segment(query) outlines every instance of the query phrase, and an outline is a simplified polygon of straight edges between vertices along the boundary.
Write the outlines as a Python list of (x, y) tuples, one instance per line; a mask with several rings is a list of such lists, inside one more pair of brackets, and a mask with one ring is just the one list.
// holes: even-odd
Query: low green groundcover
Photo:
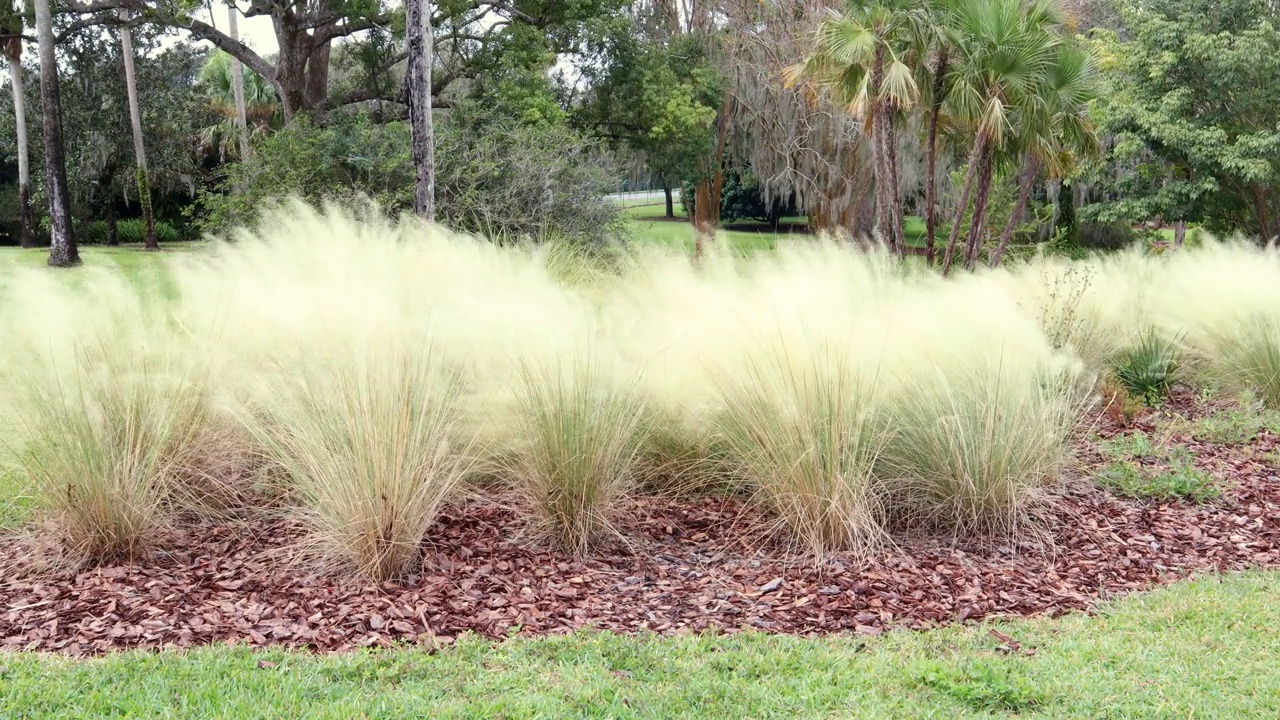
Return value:
[(219, 647), (186, 652), (132, 653), (92, 660), (0, 653), (0, 717), (7, 718), (672, 718), (1213, 718), (1280, 718), (1280, 573), (1258, 573), (1196, 581), (1125, 599), (1095, 614), (864, 637), (803, 638), (749, 634), (735, 636), (629, 637), (588, 631), (562, 638), (514, 639), (500, 644), (466, 637), (435, 655), (415, 648), (331, 656)]

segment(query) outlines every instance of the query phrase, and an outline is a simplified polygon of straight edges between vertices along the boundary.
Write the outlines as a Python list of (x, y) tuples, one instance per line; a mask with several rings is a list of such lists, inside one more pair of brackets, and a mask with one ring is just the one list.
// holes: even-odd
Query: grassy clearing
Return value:
[(927, 633), (895, 632), (879, 638), (837, 637), (814, 639), (748, 634), (731, 637), (629, 637), (593, 633), (495, 644), (468, 638), (435, 655), (412, 649), (325, 656), (224, 648), (154, 654), (128, 653), (99, 660), (79, 661), (29, 655), (0, 656), (0, 716), (20, 718), (181, 717), (289, 718), (392, 718), (418, 716), (465, 718), (752, 718), (777, 717), (909, 718), (1185, 718), (1280, 717), (1280, 671), (1274, 662), (1280, 643), (1272, 629), (1280, 622), (1280, 576), (1273, 573), (1200, 580), (1122, 600), (1095, 615), (1003, 623), (994, 626), (1035, 654), (1000, 652), (1004, 643), (988, 633), (988, 626), (957, 627)]

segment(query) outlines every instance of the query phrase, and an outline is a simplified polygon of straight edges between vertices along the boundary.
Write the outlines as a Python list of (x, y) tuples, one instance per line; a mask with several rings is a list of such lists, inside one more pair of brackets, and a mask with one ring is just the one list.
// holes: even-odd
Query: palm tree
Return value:
[(0, 49), (7, 58), (10, 73), (16, 128), (16, 139), (19, 169), (20, 245), (24, 248), (31, 248), (35, 246), (33, 230), (34, 219), (31, 207), (30, 188), (29, 150), (26, 125), (25, 90), (21, 61), (23, 21), (17, 7), (7, 4), (0, 10)]
[(48, 264), (53, 267), (70, 267), (81, 263), (70, 220), (70, 199), (66, 176), (60, 98), (50, 4), (49, 0), (34, 0), (40, 66), (43, 133), (46, 167), (46, 184), (50, 205), (51, 234), (52, 238)]
[(1001, 234), (997, 248), (990, 258), (989, 265), (994, 268), (999, 264), (1017, 227), (1021, 222), (1040, 168), (1045, 168), (1051, 177), (1060, 179), (1074, 168), (1082, 157), (1094, 155), (1101, 149), (1095, 126), (1088, 115), (1088, 103), (1097, 97), (1098, 89), (1094, 56), (1076, 44), (1063, 44), (1057, 49), (1044, 86), (1037, 94), (1037, 101), (1022, 119), (1019, 145), (1022, 149), (1023, 165), (1018, 179), (1019, 189), (1016, 203)]
[(1028, 5), (1022, 0), (959, 0), (951, 13), (956, 55), (948, 101), (956, 118), (970, 129), (974, 138), (943, 261), (943, 274), (948, 273), (954, 257), (962, 223), (973, 197), (973, 209), (968, 230), (965, 257), (966, 267), (973, 267), (982, 243), (989, 192), (998, 152), (1011, 138), (1011, 118), (1035, 100), (1052, 65), (1055, 49), (1063, 40), (1056, 28), (1062, 23), (1055, 0), (1034, 0)]
[(149, 251), (160, 251), (156, 236), (149, 177), (142, 128), (131, 33), (128, 26), (129, 10), (120, 9), (119, 14), (122, 24), (120, 31), (122, 53), (136, 166), (136, 178), (145, 229), (145, 249)]
[(936, 255), (937, 210), (937, 169), (938, 133), (946, 98), (952, 51), (952, 40), (947, 25), (955, 0), (930, 0), (926, 22), (920, 37), (922, 42), (916, 67), (920, 75), (919, 86), (928, 90), (929, 113), (926, 146), (925, 208), (927, 264), (933, 266)]
[(240, 74), (245, 107), (246, 129), (250, 140), (267, 135), (280, 122), (280, 105), (274, 89), (266, 80), (226, 54), (220, 52), (214, 54), (201, 69), (198, 82), (212, 110), (222, 119), (216, 124), (202, 129), (200, 133), (201, 144), (206, 152), (216, 152), (221, 159), (232, 157), (245, 159), (238, 119), (239, 112), (235, 96), (234, 77), (236, 67)]
[(854, 114), (862, 116), (870, 132), (876, 200), (875, 234), (901, 256), (905, 254), (894, 127), (897, 116), (915, 105), (919, 97), (919, 89), (910, 67), (902, 58), (917, 46), (929, 15), (921, 0), (853, 0), (847, 13), (826, 20), (819, 26), (816, 51), (801, 64), (788, 70), (790, 83), (804, 77), (835, 91)]

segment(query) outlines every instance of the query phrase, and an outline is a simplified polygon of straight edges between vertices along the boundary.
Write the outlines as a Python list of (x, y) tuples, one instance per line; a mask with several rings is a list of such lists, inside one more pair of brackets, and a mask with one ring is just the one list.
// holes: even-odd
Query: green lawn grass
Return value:
[[(694, 233), (685, 213), (677, 204), (675, 210), (676, 220), (664, 218), (665, 208), (661, 203), (626, 206), (623, 210), (632, 239), (644, 243), (692, 253), (694, 246)], [(804, 241), (813, 237), (806, 233), (777, 232), (764, 223), (752, 221), (734, 221), (726, 224), (736, 228), (731, 230), (720, 229), (717, 234), (718, 241), (725, 243), (733, 252), (744, 255), (774, 249), (783, 241)], [(909, 247), (926, 247), (926, 228), (923, 218), (907, 215), (904, 219), (904, 233)], [(806, 217), (784, 218), (784, 224), (806, 224)], [(753, 226), (759, 229), (736, 229)]]
[(843, 636), (811, 639), (757, 634), (665, 638), (584, 632), (561, 638), (515, 639), (496, 644), (469, 637), (434, 655), (412, 648), (329, 656), (220, 647), (183, 652), (131, 652), (93, 661), (23, 654), (0, 655), (0, 716), (8, 718), (396, 718), (419, 717), (485, 718), (1280, 718), (1280, 634), (1279, 573), (1261, 573), (1188, 583), (1124, 599), (1095, 616), (1010, 622), (995, 626), (1021, 643), (1024, 652), (1004, 652), (988, 626), (965, 626), (929, 632), (894, 632), (879, 638)]

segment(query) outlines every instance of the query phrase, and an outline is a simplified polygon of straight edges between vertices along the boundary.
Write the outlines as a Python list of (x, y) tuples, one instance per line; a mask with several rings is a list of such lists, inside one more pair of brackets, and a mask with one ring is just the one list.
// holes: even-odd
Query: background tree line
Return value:
[[(315, 201), (369, 196), (391, 212), (414, 211), (498, 240), (559, 238), (596, 245), (624, 236), (625, 224), (605, 195), (625, 178), (648, 181), (666, 190), (666, 214), (675, 216), (677, 192), (703, 247), (723, 217), (802, 217), (812, 231), (841, 231), (855, 241), (922, 256), (946, 269), (990, 263), (1039, 241), (1061, 248), (1126, 242), (1140, 223), (1169, 224), (1180, 244), (1187, 224), (1268, 239), (1280, 232), (1277, 180), (1280, 140), (1275, 118), (1280, 9), (1270, 0), (802, 0), (455, 0), (405, 4), (371, 0), (258, 0), (228, 7), (159, 0), (0, 0), (0, 41), (11, 73), (0, 116), (0, 239), (33, 245), (61, 232), (85, 241), (154, 243), (246, 222), (270, 198), (293, 193)], [(235, 20), (270, 16), (279, 51), (261, 55), (238, 40)], [(49, 164), (59, 156), (66, 171), (62, 180)], [(907, 233), (915, 215), (924, 231)]]

